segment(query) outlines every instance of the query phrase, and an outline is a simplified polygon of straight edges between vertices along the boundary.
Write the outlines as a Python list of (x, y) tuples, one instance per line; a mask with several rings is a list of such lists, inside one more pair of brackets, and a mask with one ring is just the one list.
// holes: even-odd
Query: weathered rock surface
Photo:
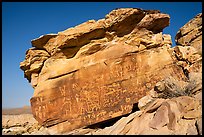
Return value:
[(10, 135), (20, 135), (26, 133), (31, 133), (38, 130), (39, 128), (40, 130), (41, 125), (38, 124), (38, 121), (36, 121), (32, 114), (20, 114), (18, 115), (2, 115), (2, 133)]
[(78, 135), (82, 134), (91, 135), (156, 135), (154, 134), (163, 135), (197, 135), (202, 134), (202, 127), (198, 127), (195, 123), (201, 122), (200, 120), (202, 113), (201, 102), (191, 97), (187, 96), (181, 96), (176, 98), (168, 99), (156, 99), (143, 108), (143, 110), (137, 111), (133, 113), (126, 117), (123, 117), (119, 120), (112, 126), (102, 129), (98, 128), (94, 129), (79, 129), (63, 134), (68, 135)]
[(187, 73), (192, 72), (202, 72), (202, 13), (199, 14), (194, 17), (196, 18), (194, 18), (187, 23), (177, 32), (176, 39), (177, 46), (174, 48), (176, 55), (179, 61), (178, 64), (183, 67), (184, 71), (187, 71)]
[(187, 23), (177, 32), (176, 37), (176, 43), (177, 45), (186, 46), (191, 46), (195, 48), (201, 53), (202, 53), (202, 45), (201, 47), (202, 43), (202, 13), (201, 13), (197, 15), (191, 20)]
[(20, 115), (2, 115), (2, 126), (5, 127), (11, 127), (17, 125), (24, 125), (29, 124), (27, 123), (29, 120), (29, 123), (34, 124), (34, 123), (38, 123), (37, 122), (33, 117), (31, 114), (22, 114)]
[[(172, 130), (177, 126), (176, 120), (175, 114), (183, 115), (184, 110), (180, 110), (179, 100), (190, 102), (195, 98), (199, 100), (202, 92), (202, 78), (200, 77), (202, 65), (202, 52), (200, 52), (202, 45), (198, 43), (203, 39), (201, 37), (197, 37), (197, 33), (202, 34), (199, 22), (203, 14), (196, 16), (194, 20), (189, 22), (198, 25), (189, 25), (198, 27), (197, 32), (190, 33), (192, 30), (187, 27), (183, 27), (177, 35), (177, 40), (178, 46), (171, 48), (171, 36), (166, 34), (162, 34), (162, 30), (169, 25), (169, 15), (161, 13), (156, 10), (147, 10), (128, 8), (126, 9), (119, 9), (111, 11), (105, 18), (97, 21), (91, 20), (77, 26), (58, 33), (45, 35), (31, 41), (34, 48), (29, 49), (26, 53), (25, 61), (20, 64), (20, 68), (24, 71), (26, 77), (35, 89), (34, 94), (30, 101), (32, 108), (32, 112), (36, 120), (42, 125), (48, 128), (50, 134), (57, 134), (66, 132), (71, 130), (100, 122), (130, 113), (133, 108), (133, 104), (137, 103), (141, 98), (145, 96), (144, 102), (139, 105), (140, 110), (145, 113), (143, 118), (137, 118), (136, 114), (130, 114), (131, 119), (123, 118), (110, 128), (98, 131), (93, 134), (146, 134), (150, 133), (143, 129), (144, 133), (139, 127), (132, 126), (135, 125), (143, 124), (142, 120), (152, 120), (144, 123), (148, 125), (140, 126), (149, 129), (160, 129), (165, 127), (162, 132), (149, 130), (153, 134), (165, 133), (166, 134), (173, 134)], [(151, 98), (147, 95), (150, 91), (154, 93), (154, 97), (161, 98), (156, 100), (160, 104), (150, 108), (155, 111), (146, 114), (145, 104), (152, 102)], [(197, 42), (192, 39), (187, 46), (183, 44), (184, 38), (187, 35), (198, 38)], [(194, 127), (188, 128), (189, 124), (186, 124), (181, 134), (186, 133), (188, 129), (189, 134), (194, 134)], [(195, 118), (200, 117), (200, 109), (194, 113), (186, 116)], [(90, 133), (89, 130), (83, 130), (83, 134)], [(175, 107), (179, 112), (174, 111), (171, 107)], [(164, 117), (163, 121), (159, 121), (159, 117)], [(195, 80), (194, 76), (199, 77), (199, 81)], [(138, 123), (130, 125), (133, 121)], [(195, 121), (189, 123), (196, 125)], [(153, 88), (159, 93), (153, 92)]]
[[(172, 85), (172, 88), (168, 89), (166, 85), (164, 89), (158, 92), (158, 85), (162, 82), (158, 82), (154, 88), (148, 92), (146, 96), (142, 97), (138, 102), (138, 106), (139, 110), (121, 118), (112, 125), (104, 128), (82, 128), (74, 130), (63, 134), (68, 135), (126, 135), (156, 135), (154, 134), (163, 135), (202, 135), (202, 101), (198, 98), (187, 93), (191, 93), (193, 92), (189, 85), (194, 84), (190, 81), (183, 85), (179, 84), (172, 80), (166, 79), (164, 84)], [(175, 89), (179, 90), (183, 88), (186, 90), (186, 95), (181, 95), (177, 96)], [(199, 79), (194, 80), (198, 83), (202, 81)], [(166, 96), (160, 96), (163, 91)], [(198, 87), (195, 91), (199, 91)], [(181, 82), (180, 80), (176, 82)]]

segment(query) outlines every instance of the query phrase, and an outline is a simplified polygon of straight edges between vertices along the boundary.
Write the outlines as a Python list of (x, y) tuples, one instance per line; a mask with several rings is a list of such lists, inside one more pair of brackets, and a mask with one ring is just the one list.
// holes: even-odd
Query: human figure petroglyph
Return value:
[(62, 106), (61, 110), (62, 110), (65, 115), (66, 115), (70, 114), (68, 113), (71, 112), (71, 102), (65, 102)]
[(66, 86), (64, 85), (61, 87), (59, 87), (60, 92), (62, 96), (65, 96), (66, 94)]

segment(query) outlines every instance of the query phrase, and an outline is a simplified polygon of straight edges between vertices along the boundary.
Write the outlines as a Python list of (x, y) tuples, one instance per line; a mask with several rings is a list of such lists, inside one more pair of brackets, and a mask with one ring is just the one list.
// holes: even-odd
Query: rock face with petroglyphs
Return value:
[[(179, 64), (179, 59), (176, 55), (183, 52), (175, 48), (171, 48), (171, 36), (167, 34), (162, 34), (162, 30), (169, 25), (169, 15), (161, 13), (156, 10), (146, 10), (129, 8), (112, 10), (105, 18), (97, 21), (93, 20), (88, 21), (77, 26), (55, 34), (47, 34), (31, 41), (33, 47), (27, 51), (25, 60), (21, 62), (20, 67), (24, 72), (25, 76), (34, 88), (34, 94), (30, 101), (31, 102), (32, 112), (36, 120), (42, 125), (52, 130), (53, 134), (66, 132), (71, 130), (100, 122), (130, 113), (133, 108), (133, 104), (146, 95), (148, 91), (155, 87), (157, 83), (171, 76), (178, 81), (187, 82), (188, 78), (184, 71), (183, 62)], [(201, 58), (196, 56), (197, 61)], [(177, 37), (179, 42), (181, 36)]]

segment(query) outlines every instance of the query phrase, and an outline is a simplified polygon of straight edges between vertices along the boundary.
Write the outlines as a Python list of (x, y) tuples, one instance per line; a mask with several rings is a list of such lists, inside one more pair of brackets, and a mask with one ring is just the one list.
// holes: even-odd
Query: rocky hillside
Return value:
[(180, 29), (176, 36), (176, 46), (172, 48), (171, 36), (167, 34), (162, 34), (162, 30), (169, 25), (170, 18), (168, 14), (164, 14), (157, 10), (146, 10), (130, 8), (113, 10), (102, 19), (97, 21), (93, 20), (88, 21), (77, 26), (55, 34), (47, 34), (31, 41), (33, 47), (27, 51), (25, 60), (21, 62), (20, 67), (24, 72), (25, 76), (34, 88), (34, 94), (30, 101), (33, 115), (36, 120), (46, 129), (46, 134), (202, 134), (202, 110), (201, 112), (202, 91), (202, 14), (199, 14)]

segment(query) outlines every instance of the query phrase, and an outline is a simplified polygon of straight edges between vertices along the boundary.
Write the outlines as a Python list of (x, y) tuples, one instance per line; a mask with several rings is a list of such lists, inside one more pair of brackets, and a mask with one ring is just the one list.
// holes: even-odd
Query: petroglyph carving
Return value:
[[(118, 9), (113, 11), (103, 20), (87, 22), (54, 35), (50, 34), (41, 37), (32, 41), (34, 48), (30, 49), (26, 54), (26, 60), (20, 64), (21, 69), (24, 70), (25, 76), (31, 83), (35, 83), (35, 92), (31, 100), (31, 104), (34, 117), (42, 124), (49, 126), (60, 123), (61, 127), (56, 126), (57, 130), (67, 131), (106, 120), (112, 118), (129, 113), (136, 102), (141, 98), (158, 82), (170, 76), (183, 81), (187, 80), (182, 67), (177, 65), (177, 59), (175, 56), (174, 49), (166, 47), (163, 37), (162, 30), (169, 25), (169, 15), (158, 12), (152, 12), (140, 9), (129, 8), (131, 9)], [(114, 33), (114, 36), (107, 40), (106, 36), (107, 32), (111, 34)], [(31, 77), (35, 72), (37, 81)], [(36, 55), (41, 57), (33, 59)], [(199, 63), (195, 63), (196, 66), (199, 65)], [(171, 43), (171, 39), (167, 40)]]
[(62, 96), (66, 96), (66, 86), (64, 85), (61, 87), (59, 87), (59, 90)]

